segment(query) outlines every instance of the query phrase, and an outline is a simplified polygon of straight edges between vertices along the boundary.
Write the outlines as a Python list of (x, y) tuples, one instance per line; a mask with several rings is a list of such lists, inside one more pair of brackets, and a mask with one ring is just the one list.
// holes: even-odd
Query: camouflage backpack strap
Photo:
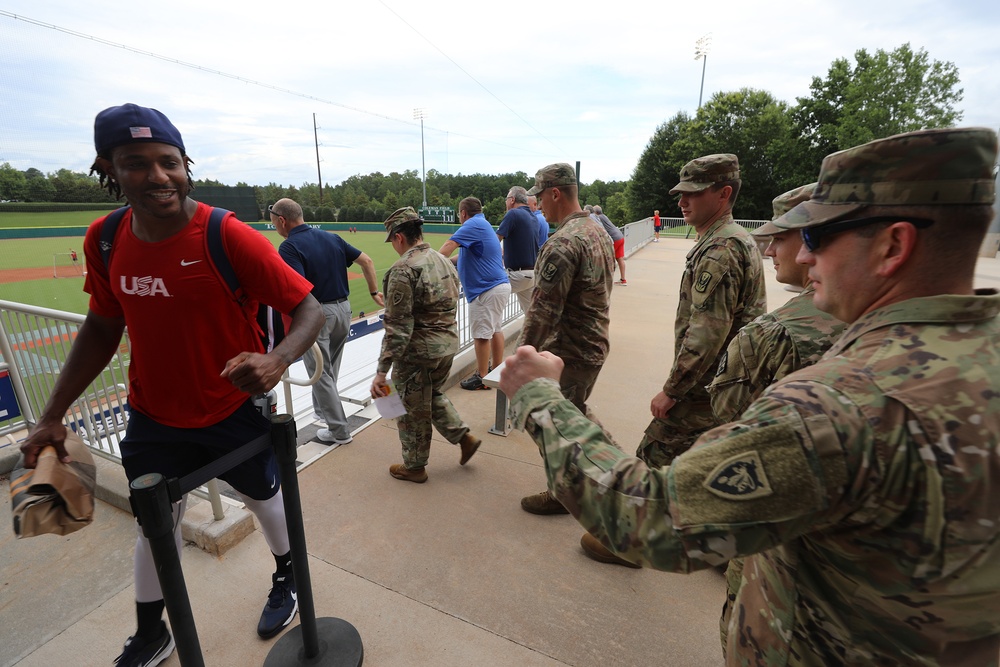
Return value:
[(101, 225), (100, 234), (99, 247), (105, 268), (108, 269), (110, 264), (110, 258), (113, 245), (120, 224), (125, 214), (130, 208), (130, 206), (125, 206), (117, 209), (108, 214)]

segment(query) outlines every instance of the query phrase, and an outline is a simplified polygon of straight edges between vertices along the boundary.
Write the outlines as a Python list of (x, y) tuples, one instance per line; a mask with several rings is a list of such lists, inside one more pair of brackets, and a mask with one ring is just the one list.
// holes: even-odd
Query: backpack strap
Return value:
[(206, 231), (206, 242), (210, 258), (221, 279), (227, 286), (238, 304), (244, 306), (248, 299), (240, 284), (233, 267), (225, 250), (223, 235), (223, 221), (231, 212), (227, 209), (212, 207)]
[(100, 233), (99, 246), (105, 269), (109, 269), (111, 253), (118, 229), (125, 214), (130, 208), (130, 206), (125, 206), (117, 209), (108, 214), (102, 223)]

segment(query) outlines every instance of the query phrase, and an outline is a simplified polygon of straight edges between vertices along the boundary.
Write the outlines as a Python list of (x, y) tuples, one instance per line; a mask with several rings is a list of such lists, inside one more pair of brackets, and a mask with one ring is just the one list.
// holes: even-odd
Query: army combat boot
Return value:
[(472, 457), (476, 452), (481, 444), (481, 439), (478, 438), (472, 435), (471, 432), (467, 432), (462, 438), (459, 443), (461, 450), (461, 454), (460, 465), (465, 465)]
[(620, 557), (605, 547), (599, 540), (589, 533), (585, 533), (581, 539), (581, 546), (587, 556), (596, 561), (604, 563), (621, 565), (626, 567), (640, 569), (641, 565), (635, 564)]
[(392, 464), (389, 469), (390, 475), (397, 479), (419, 483), (423, 483), (427, 481), (428, 477), (424, 467), (412, 469), (408, 469), (402, 464)]

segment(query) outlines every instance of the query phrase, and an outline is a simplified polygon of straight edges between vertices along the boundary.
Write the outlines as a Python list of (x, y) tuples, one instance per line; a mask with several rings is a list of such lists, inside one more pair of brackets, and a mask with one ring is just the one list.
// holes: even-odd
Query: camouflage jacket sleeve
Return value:
[(669, 376), (662, 389), (669, 396), (681, 399), (712, 370), (730, 335), (745, 278), (741, 250), (732, 239), (715, 244), (706, 250), (691, 270), (694, 280), (691, 291), (686, 327), (682, 332), (682, 338), (675, 342), (676, 356)]
[(554, 235), (543, 245), (536, 263), (535, 284), (520, 336), (519, 345), (530, 345), (540, 350), (545, 348), (546, 343), (554, 333), (555, 327), (560, 320), (574, 276), (576, 264), (570, 239), (561, 235)]
[[(661, 570), (684, 572), (723, 563), (733, 557), (757, 553), (827, 525), (847, 479), (845, 459), (838, 432), (854, 430), (855, 442), (863, 440), (866, 428), (860, 414), (851, 414), (846, 426), (836, 429), (824, 414), (801, 415), (793, 401), (758, 401), (740, 423), (723, 426), (704, 435), (692, 449), (676, 459), (669, 467), (652, 468), (614, 448), (600, 427), (584, 417), (569, 401), (563, 398), (555, 380), (539, 379), (522, 386), (511, 403), (515, 427), (524, 428), (538, 445), (544, 461), (550, 490), (588, 531), (625, 559)], [(814, 389), (798, 388), (791, 393), (800, 398), (814, 394)], [(831, 393), (823, 402), (840, 400)]]
[(800, 366), (795, 343), (783, 325), (765, 315), (741, 329), (722, 354), (715, 377), (707, 389), (711, 397), (712, 408), (719, 424), (735, 421), (764, 390), (776, 380), (789, 374)]
[(377, 368), (378, 372), (387, 373), (395, 360), (401, 358), (409, 344), (414, 328), (413, 302), (414, 298), (412, 271), (406, 264), (396, 263), (383, 278), (383, 292), (385, 300), (384, 327), (384, 334)]

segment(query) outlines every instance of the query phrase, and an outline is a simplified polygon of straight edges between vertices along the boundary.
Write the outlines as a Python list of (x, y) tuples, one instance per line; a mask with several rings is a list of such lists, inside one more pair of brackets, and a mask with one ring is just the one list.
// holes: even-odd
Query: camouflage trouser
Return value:
[(560, 377), (560, 390), (564, 397), (569, 400), (590, 420), (602, 429), (609, 442), (619, 449), (623, 449), (603, 426), (594, 413), (589, 410), (586, 403), (596, 383), (601, 367), (587, 364), (580, 364), (570, 361), (565, 363), (563, 371)]
[(720, 636), (724, 653), (726, 651), (728, 636), (728, 626), (731, 618), (737, 595), (741, 585), (744, 563), (744, 558), (734, 558), (729, 561), (725, 574), (727, 586), (727, 596), (724, 604), (720, 621)]
[(560, 390), (564, 397), (572, 402), (582, 413), (587, 414), (586, 402), (594, 388), (601, 366), (577, 363), (570, 361), (565, 361), (563, 370), (560, 379)]
[(653, 418), (646, 430), (636, 452), (636, 456), (644, 461), (648, 466), (657, 468), (667, 466), (678, 456), (689, 449), (703, 432), (717, 425), (713, 413), (710, 399), (707, 392), (693, 392), (672, 407), (666, 419)]
[(408, 412), (397, 421), (404, 465), (408, 469), (423, 468), (428, 462), (433, 425), (445, 439), (452, 443), (458, 443), (470, 430), (447, 397), (441, 391), (441, 387), (448, 377), (452, 365), (453, 355), (438, 359), (431, 359), (422, 364), (395, 362), (393, 368), (393, 384)]

